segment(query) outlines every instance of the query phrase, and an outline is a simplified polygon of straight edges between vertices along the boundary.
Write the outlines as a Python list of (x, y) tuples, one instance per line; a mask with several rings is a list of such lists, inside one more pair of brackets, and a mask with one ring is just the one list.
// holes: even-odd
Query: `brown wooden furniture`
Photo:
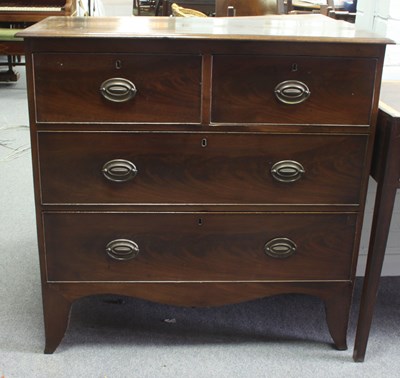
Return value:
[(0, 4), (0, 22), (17, 23), (32, 23), (37, 22), (47, 17), (54, 16), (69, 16), (74, 15), (76, 8), (76, 0), (2, 0)]
[(172, 5), (172, 1), (171, 4), (168, 4), (167, 0), (156, 0), (155, 11), (155, 16), (166, 16), (170, 15), (167, 13), (170, 12), (170, 5)]
[(65, 333), (72, 302), (84, 296), (106, 293), (133, 296), (153, 301), (184, 306), (215, 306), (284, 293), (299, 293), (317, 296), (325, 302), (328, 327), (337, 349), (346, 349), (346, 336), (372, 150), (372, 143), (386, 40), (321, 15), (217, 18), (50, 18), (22, 32), (26, 44), (30, 118), (46, 340), (45, 353), (53, 353)]
[[(50, 16), (65, 16), (74, 15), (76, 8), (76, 0), (2, 0), (0, 3), (0, 27), (15, 28), (19, 29)], [(2, 40), (0, 37), (0, 55), (7, 55), (7, 71), (0, 73), (0, 81), (18, 81), (19, 74), (12, 69), (16, 64), (16, 60), (20, 61), (20, 57), (23, 53), (24, 49), (22, 41), (16, 40)]]
[(158, 16), (162, 14), (161, 13), (162, 0), (149, 0), (143, 1), (137, 0), (133, 0), (133, 7), (134, 11), (133, 13), (138, 16), (149, 16), (154, 15)]
[(377, 189), (366, 270), (364, 280), (354, 352), (354, 361), (364, 362), (370, 328), (372, 323), (373, 311), (378, 291), (379, 283), (391, 221), (396, 192), (400, 187), (400, 81), (390, 81), (382, 83), (378, 120), (371, 175), (377, 182)]
[[(320, 13), (333, 18), (338, 19), (344, 19), (344, 15), (350, 13), (342, 10), (344, 9), (335, 5), (334, 0), (328, 0), (319, 4), (315, 4), (311, 2), (299, 0), (294, 0), (289, 2), (288, 3), (289, 12), (291, 9), (293, 13), (298, 13), (296, 14), (305, 13)], [(339, 17), (334, 17), (336, 13)]]
[(342, 8), (335, 5), (334, 0), (328, 0), (322, 5), (310, 3), (306, 1), (294, 0), (291, 7), (288, 5), (289, 10), (293, 9), (292, 13), (320, 13), (327, 16), (337, 20), (341, 20), (353, 23), (355, 23), (356, 13), (347, 11)]
[[(15, 33), (21, 30), (5, 28), (0, 28), (0, 55), (7, 55), (7, 63), (0, 63), (0, 82), (16, 82), (19, 77), (19, 73), (14, 70), (14, 66), (22, 64), (20, 61), (20, 56), (24, 54), (24, 47), (21, 39), (15, 38)], [(1, 70), (2, 66), (6, 66), (6, 70)]]
[(216, 0), (216, 16), (254, 16), (272, 14), (284, 14), (284, 0)]
[[(273, 14), (281, 14), (285, 13), (285, 7), (284, 0), (164, 0), (163, 11), (163, 15), (172, 15), (171, 8), (172, 3), (176, 3), (180, 6), (199, 11), (209, 16), (214, 15), (219, 17), (232, 16), (251, 16)], [(230, 14), (230, 9), (235, 14)], [(287, 3), (291, 4), (291, 0)]]
[(341, 20), (352, 23), (355, 23), (356, 17), (356, 13), (354, 12), (345, 11), (331, 10), (328, 9), (328, 16), (332, 18), (337, 20)]

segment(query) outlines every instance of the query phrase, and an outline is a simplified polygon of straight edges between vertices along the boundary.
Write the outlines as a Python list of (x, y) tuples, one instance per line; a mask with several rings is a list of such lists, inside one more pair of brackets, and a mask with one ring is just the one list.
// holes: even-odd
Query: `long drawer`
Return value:
[(35, 98), (36, 116), (38, 122), (160, 122), (173, 122), (200, 123), (201, 103), (202, 59), (200, 55), (126, 54), (67, 54), (39, 53), (34, 55)]
[(159, 214), (145, 213), (44, 213), (44, 231), (47, 272), (47, 280), (52, 281), (216, 281), (279, 280), (349, 280), (353, 251), (356, 214), (287, 214), (259, 213), (255, 214), (225, 213), (163, 213)]
[(305, 57), (278, 57), (231, 55), (214, 56), (213, 69), (212, 121), (218, 123), (277, 123), (300, 124), (352, 124), (366, 125), (370, 124), (371, 101), (374, 88), (376, 60), (372, 59)]
[(39, 137), (41, 194), (43, 203), (104, 204), (138, 203), (199, 204), (358, 204), (367, 140), (366, 136), (332, 135), (290, 135), (202, 133), (138, 133), (116, 132), (111, 133), (83, 132), (40, 132)]

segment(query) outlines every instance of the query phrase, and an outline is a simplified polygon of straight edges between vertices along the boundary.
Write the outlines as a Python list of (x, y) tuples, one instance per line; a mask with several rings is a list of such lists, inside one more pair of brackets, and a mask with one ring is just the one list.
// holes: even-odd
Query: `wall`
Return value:
[(387, 47), (387, 52), (385, 61), (384, 76), (384, 80), (388, 80), (395, 79), (400, 80), (400, 0), (358, 0), (356, 24), (357, 28), (370, 30), (393, 39), (399, 45), (392, 45)]
[[(90, 14), (93, 16), (131, 16), (133, 12), (133, 0), (90, 0)], [(89, 8), (89, 0), (80, 0), (81, 6), (78, 6), (78, 15), (81, 16), (87, 15)]]
[(133, 0), (102, 0), (103, 5), (104, 7), (104, 11), (106, 16), (131, 16), (133, 12)]
[[(358, 0), (356, 23), (356, 28), (370, 30), (392, 39), (399, 44), (387, 46), (383, 76), (383, 80), (400, 80), (400, 0)], [(400, 275), (400, 191), (398, 191), (386, 252), (382, 275)], [(357, 275), (363, 275), (365, 270), (366, 256), (368, 249), (369, 237), (369, 233), (372, 221), (373, 206), (376, 190), (376, 185), (372, 178), (369, 186), (365, 220), (361, 243), (359, 263), (357, 271)]]
[(109, 16), (131, 16), (133, 12), (133, 0), (97, 0), (99, 3), (99, 7), (101, 7), (101, 9), (102, 15)]

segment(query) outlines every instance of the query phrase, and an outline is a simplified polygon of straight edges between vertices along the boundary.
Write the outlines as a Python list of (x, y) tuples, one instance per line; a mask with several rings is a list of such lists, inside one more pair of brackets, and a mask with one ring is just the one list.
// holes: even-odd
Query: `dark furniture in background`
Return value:
[(276, 14), (281, 14), (285, 13), (284, 0), (245, 0), (247, 1), (239, 0), (215, 0), (216, 4), (215, 11), (216, 16), (220, 17), (231, 16), (254, 16)]
[[(20, 30), (18, 29), (11, 29), (8, 24), (6, 28), (0, 28), (0, 55), (3, 55), (7, 57), (7, 62), (0, 62), (0, 82), (16, 82), (19, 77), (19, 73), (14, 70), (14, 67), (17, 65), (23, 64), (20, 57), (24, 54), (24, 47), (22, 39), (15, 38), (15, 34)], [(6, 67), (6, 70), (2, 70), (1, 67)]]
[(67, 16), (74, 15), (76, 8), (76, 0), (2, 0), (0, 3), (0, 22), (15, 23), (34, 23), (51, 16)]
[(378, 291), (379, 283), (392, 216), (396, 193), (400, 186), (400, 81), (389, 81), (382, 84), (381, 94), (374, 151), (372, 164), (371, 175), (377, 182), (377, 189), (366, 270), (364, 281), (354, 352), (354, 361), (364, 361), (373, 315), (373, 311)]
[[(49, 16), (69, 16), (74, 14), (76, 10), (76, 0), (2, 0), (0, 3), (0, 28), (6, 29), (18, 30), (24, 28)], [(0, 55), (7, 55), (7, 63), (2, 65), (6, 66), (8, 70), (0, 72), (0, 81), (17, 81), (19, 76), (17, 72), (14, 71), (13, 66), (21, 64), (21, 56), (24, 52), (23, 41), (17, 38), (9, 39), (4, 39), (1, 37), (2, 33), (0, 30)]]

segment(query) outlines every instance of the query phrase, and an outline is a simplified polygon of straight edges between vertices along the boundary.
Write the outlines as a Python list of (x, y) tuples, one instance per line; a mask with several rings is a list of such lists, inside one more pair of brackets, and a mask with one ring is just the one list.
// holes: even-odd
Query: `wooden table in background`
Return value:
[(382, 84), (380, 103), (374, 152), (371, 171), (371, 175), (378, 183), (377, 189), (366, 271), (364, 281), (353, 357), (355, 361), (362, 362), (365, 357), (366, 348), (374, 309), (389, 231), (397, 189), (400, 187), (400, 81), (389, 81)]

